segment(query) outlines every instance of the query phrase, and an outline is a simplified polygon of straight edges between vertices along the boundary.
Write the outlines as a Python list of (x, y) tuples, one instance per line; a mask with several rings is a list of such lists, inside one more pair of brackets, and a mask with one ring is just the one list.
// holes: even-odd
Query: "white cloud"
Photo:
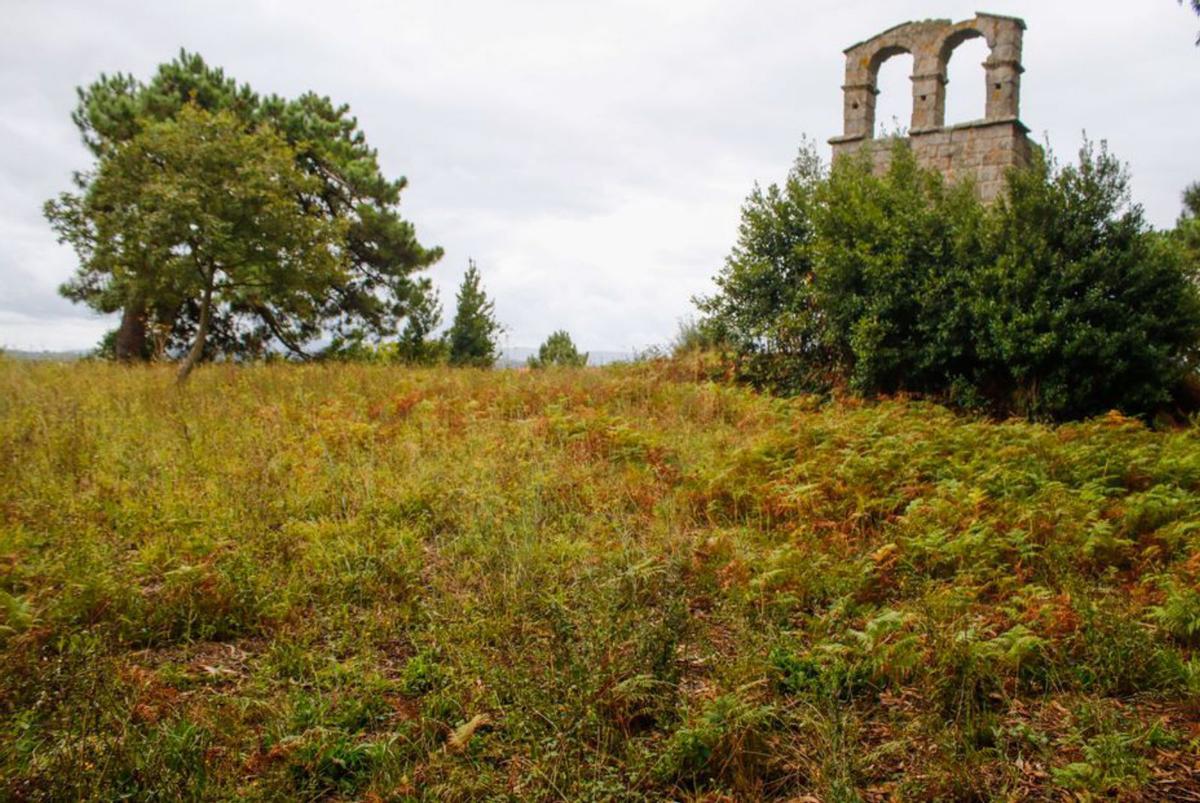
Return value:
[[(328, 3), (303, 0), (138, 3), (125, 1), (8, 0), (0, 36), (0, 240), (0, 343), (25, 347), (88, 347), (108, 324), (57, 297), (55, 289), (75, 264), (39, 216), (42, 201), (68, 186), (70, 171), (88, 163), (69, 118), (76, 87), (106, 70), (146, 76), (183, 45), (261, 91), (292, 95), (311, 89), (351, 105), (389, 173), (410, 178), (403, 205), (425, 243), (443, 245), (448, 256), (432, 271), (448, 309), (468, 256), (477, 259), (513, 345), (535, 345), (554, 328), (566, 327), (587, 350), (635, 348), (669, 339), (692, 294), (705, 291), (735, 237), (739, 205), (754, 182), (781, 179), (803, 134), (822, 140), (840, 132), (842, 48), (899, 22), (932, 15), (963, 20), (975, 12), (975, 1), (807, 0), (566, 3), (547, 0)], [(1200, 154), (1194, 146), (1200, 51), (1192, 45), (1200, 20), (1172, 3), (1070, 0), (1048, 3), (993, 0), (988, 10), (1027, 19), (1023, 117), (1039, 138), (1046, 132), (1061, 155), (1072, 155), (1084, 128), (1132, 164), (1136, 194), (1158, 226), (1174, 221), (1182, 188), (1200, 175)]]

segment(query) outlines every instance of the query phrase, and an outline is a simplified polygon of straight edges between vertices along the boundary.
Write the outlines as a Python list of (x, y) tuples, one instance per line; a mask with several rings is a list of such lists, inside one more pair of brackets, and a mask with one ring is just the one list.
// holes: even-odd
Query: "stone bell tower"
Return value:
[[(949, 180), (969, 176), (975, 180), (981, 198), (989, 202), (1003, 191), (1006, 170), (1030, 165), (1037, 148), (1028, 137), (1029, 130), (1019, 119), (1022, 47), (1025, 22), (1016, 18), (980, 13), (973, 19), (957, 23), (946, 20), (931, 20), (900, 25), (845, 50), (847, 60), (844, 90), (844, 134), (831, 140), (834, 157), (869, 149), (877, 170), (885, 170), (890, 159), (891, 141), (874, 139), (878, 73), (882, 64), (892, 57), (904, 53), (913, 55), (913, 109), (908, 139), (920, 165), (941, 171)], [(987, 101), (984, 119), (945, 127), (947, 68), (952, 52), (963, 42), (983, 37), (992, 51), (983, 65), (987, 84)]]

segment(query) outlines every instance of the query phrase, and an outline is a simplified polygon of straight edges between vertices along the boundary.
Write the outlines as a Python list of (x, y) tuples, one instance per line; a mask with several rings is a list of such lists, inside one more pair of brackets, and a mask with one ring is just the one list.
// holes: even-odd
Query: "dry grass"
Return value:
[(0, 796), (18, 800), (98, 799), (643, 800), (999, 798), (1112, 794), (1131, 799), (1199, 799), (1200, 691), (1200, 430), (1155, 432), (1117, 416), (1059, 428), (966, 420), (928, 404), (785, 401), (680, 377), (667, 365), (530, 373), (311, 366), (205, 367), (180, 391), (167, 370), (0, 363)]

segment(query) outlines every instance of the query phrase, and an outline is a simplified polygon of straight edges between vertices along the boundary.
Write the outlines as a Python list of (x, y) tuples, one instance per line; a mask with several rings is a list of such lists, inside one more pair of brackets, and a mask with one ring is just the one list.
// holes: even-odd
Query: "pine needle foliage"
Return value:
[(456, 297), (456, 310), (452, 324), (446, 335), (450, 364), (456, 366), (491, 368), (499, 357), (497, 339), (502, 329), (494, 314), (494, 302), (488, 298), (481, 285), (481, 276), (477, 266), (472, 259), (464, 276)]
[(190, 104), (170, 119), (150, 124), (111, 151), (81, 197), (66, 196), (48, 207), (62, 237), (77, 243), (85, 274), (103, 277), (114, 297), (169, 298), (171, 304), (196, 309), (197, 326), (182, 358), (179, 377), (184, 380), (198, 361), (212, 353), (208, 338), (214, 320), (241, 310), (268, 320), (274, 335), (289, 343), (302, 342), (319, 332), (320, 308), (327, 293), (349, 280), (350, 265), (341, 255), (347, 223), (307, 214), (303, 198), (320, 190), (319, 181), (297, 168), (295, 151), (268, 125), (248, 131), (230, 112), (212, 113)]
[(529, 358), (527, 362), (528, 367), (535, 369), (558, 367), (582, 367), (586, 365), (588, 360), (588, 353), (579, 353), (567, 330), (558, 330), (547, 337), (546, 341), (539, 347), (538, 354)]
[(339, 247), (345, 266), (341, 280), (315, 297), (306, 326), (299, 330), (279, 324), (280, 312), (266, 283), (254, 303), (220, 305), (210, 312), (208, 338), (211, 354), (234, 358), (252, 358), (282, 351), (297, 357), (310, 357), (323, 337), (332, 335), (335, 352), (351, 344), (393, 336), (413, 309), (433, 291), (429, 278), (419, 274), (439, 260), (442, 249), (422, 247), (412, 224), (400, 216), (399, 205), (406, 178), (388, 178), (348, 106), (308, 91), (293, 99), (260, 94), (194, 53), (183, 50), (171, 61), (160, 64), (147, 82), (128, 74), (103, 75), (78, 91), (78, 104), (71, 117), (95, 162), (89, 170), (74, 175), (74, 187), (46, 205), (46, 215), (60, 235), (80, 253), (79, 270), (60, 290), (68, 298), (104, 313), (122, 312), (121, 328), (107, 336), (101, 352), (125, 360), (145, 360), (155, 356), (181, 356), (191, 347), (200, 324), (200, 305), (179, 298), (167, 276), (153, 277), (155, 263), (134, 266), (157, 281), (129, 283), (90, 259), (91, 250), (144, 234), (137, 228), (106, 233), (100, 241), (89, 198), (93, 177), (105, 171), (109, 160), (149, 128), (165, 126), (197, 110), (235, 120), (248, 132), (270, 128), (287, 143), (296, 166), (311, 183), (296, 199), (312, 225), (342, 229)]

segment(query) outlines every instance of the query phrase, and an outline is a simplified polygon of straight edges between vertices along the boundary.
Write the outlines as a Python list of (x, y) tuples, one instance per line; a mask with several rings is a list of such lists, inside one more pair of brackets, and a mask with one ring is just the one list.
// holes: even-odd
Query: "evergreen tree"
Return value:
[(442, 323), (442, 307), (437, 292), (431, 288), (410, 311), (406, 325), (396, 344), (396, 356), (399, 361), (415, 365), (432, 365), (442, 361), (446, 355), (446, 344), (441, 340), (432, 337), (432, 332)]
[(1192, 270), (1200, 274), (1200, 181), (1190, 185), (1183, 193), (1183, 201), (1184, 209), (1177, 223), (1175, 235), (1183, 245), (1186, 255)]
[[(88, 221), (79, 219), (92, 181), (109, 158), (149, 126), (175, 119), (186, 106), (229, 113), (248, 132), (268, 124), (291, 146), (296, 167), (318, 183), (297, 201), (314, 221), (337, 222), (345, 228), (341, 246), (348, 266), (341, 280), (313, 300), (312, 323), (301, 331), (286, 331), (277, 324), (280, 313), (269, 294), (262, 294), (254, 306), (225, 305), (211, 310), (207, 337), (211, 352), (241, 357), (255, 356), (280, 347), (297, 356), (306, 356), (312, 343), (329, 333), (337, 344), (393, 336), (413, 307), (419, 306), (430, 285), (411, 276), (438, 261), (443, 251), (419, 245), (412, 224), (400, 217), (398, 204), (406, 179), (387, 179), (349, 108), (309, 92), (295, 99), (259, 95), (198, 56), (183, 50), (175, 60), (161, 65), (147, 84), (127, 74), (105, 75), (78, 92), (79, 100), (72, 117), (96, 163), (92, 170), (77, 175), (74, 189), (46, 206), (52, 224), (78, 249), (87, 247)], [(122, 312), (121, 326), (112, 340), (118, 358), (143, 360), (151, 354), (147, 333), (164, 332), (166, 351), (181, 355), (194, 340), (199, 324), (199, 308), (147, 283), (127, 285), (84, 261), (76, 274), (60, 291), (67, 297), (102, 312)]]
[(446, 338), (449, 350), (449, 363), (458, 366), (492, 367), (498, 358), (497, 338), (502, 328), (495, 318), (493, 302), (487, 297), (480, 285), (480, 272), (472, 259), (457, 294), (457, 304), (454, 319)]
[(1200, 182), (1194, 182), (1185, 189), (1182, 196), (1185, 217), (1193, 219), (1200, 219)]
[(531, 368), (538, 369), (558, 366), (563, 367), (584, 367), (588, 360), (588, 353), (579, 353), (567, 330), (558, 330), (550, 335), (540, 347), (537, 356), (528, 358), (527, 364)]
[(259, 310), (281, 341), (298, 341), (314, 330), (325, 294), (346, 281), (347, 266), (344, 251), (345, 221), (307, 214), (301, 199), (319, 191), (320, 181), (297, 168), (293, 149), (268, 125), (248, 132), (231, 112), (210, 113), (188, 104), (173, 118), (148, 124), (107, 154), (84, 195), (51, 204), (48, 212), (62, 238), (75, 244), (81, 260), (81, 273), (104, 278), (102, 293), (117, 298), (141, 298), (194, 311), (196, 325), (179, 370), (181, 382), (208, 351), (208, 337), (213, 320), (231, 310)]

